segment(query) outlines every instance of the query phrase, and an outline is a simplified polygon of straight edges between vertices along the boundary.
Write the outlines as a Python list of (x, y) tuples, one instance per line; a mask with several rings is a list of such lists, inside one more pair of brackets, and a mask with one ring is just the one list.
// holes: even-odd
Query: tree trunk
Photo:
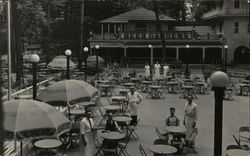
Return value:
[(21, 79), (23, 76), (23, 66), (22, 53), (21, 42), (20, 31), (20, 27), (19, 14), (17, 10), (17, 2), (12, 1), (11, 10), (12, 16), (11, 30), (12, 34), (11, 32), (12, 53), (12, 57), (13, 57), (12, 61), (14, 61), (13, 64), (14, 72), (16, 72), (16, 83), (18, 87), (21, 83)]
[(156, 28), (160, 35), (161, 42), (162, 46), (162, 62), (165, 62), (166, 58), (166, 44), (164, 36), (162, 29), (161, 24), (159, 17), (159, 9), (157, 0), (152, 1), (154, 2), (154, 10), (156, 18)]

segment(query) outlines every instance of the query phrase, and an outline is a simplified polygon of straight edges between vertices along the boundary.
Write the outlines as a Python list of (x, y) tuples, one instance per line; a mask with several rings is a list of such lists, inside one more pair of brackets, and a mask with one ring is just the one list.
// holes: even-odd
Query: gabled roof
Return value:
[[(105, 19), (99, 22), (102, 23), (128, 23), (128, 21), (156, 21), (155, 14), (152, 10), (150, 10), (143, 8), (139, 8), (116, 16), (110, 17), (112, 18)], [(174, 21), (176, 20), (172, 18), (164, 15), (160, 15), (160, 20), (163, 21)]]

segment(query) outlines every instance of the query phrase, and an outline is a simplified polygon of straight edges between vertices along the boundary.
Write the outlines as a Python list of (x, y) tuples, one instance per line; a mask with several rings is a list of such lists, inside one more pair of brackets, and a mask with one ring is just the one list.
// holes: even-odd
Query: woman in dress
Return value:
[(145, 78), (148, 79), (150, 75), (150, 67), (148, 63), (147, 62), (144, 68), (145, 70)]

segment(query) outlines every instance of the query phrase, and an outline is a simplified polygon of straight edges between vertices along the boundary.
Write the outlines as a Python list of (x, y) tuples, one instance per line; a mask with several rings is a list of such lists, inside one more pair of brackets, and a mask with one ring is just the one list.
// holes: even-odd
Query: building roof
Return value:
[[(143, 8), (139, 8), (116, 16), (110, 17), (112, 18), (105, 19), (99, 22), (102, 23), (128, 23), (128, 21), (154, 21), (156, 20), (155, 13), (151, 10), (150, 10)], [(174, 21), (176, 20), (172, 18), (164, 15), (160, 15), (159, 17), (161, 21)]]

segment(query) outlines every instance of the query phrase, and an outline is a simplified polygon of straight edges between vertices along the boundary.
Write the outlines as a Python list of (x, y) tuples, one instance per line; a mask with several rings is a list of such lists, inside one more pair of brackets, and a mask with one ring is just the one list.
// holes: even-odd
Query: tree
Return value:
[(44, 41), (45, 36), (49, 35), (45, 33), (49, 22), (49, 17), (46, 11), (49, 10), (48, 6), (52, 5), (56, 10), (59, 6), (61, 7), (65, 1), (66, 0), (40, 0), (42, 1), (34, 0), (12, 0), (11, 3), (11, 35), (12, 59), (13, 71), (16, 72), (17, 76), (17, 84), (18, 86), (21, 82), (22, 73), (22, 50), (21, 46), (22, 42), (40, 42)]

